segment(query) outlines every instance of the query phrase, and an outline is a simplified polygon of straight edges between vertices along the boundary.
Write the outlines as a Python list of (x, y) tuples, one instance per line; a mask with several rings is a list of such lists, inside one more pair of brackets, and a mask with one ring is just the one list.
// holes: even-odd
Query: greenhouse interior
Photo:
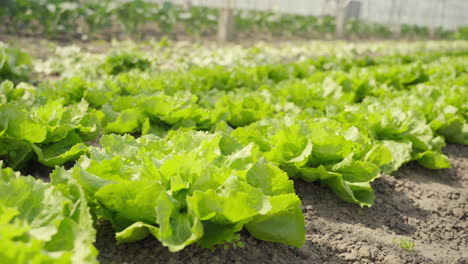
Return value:
[(463, 264), (468, 262), (468, 0), (66, 0), (0, 0), (0, 248), (0, 264), (225, 264)]

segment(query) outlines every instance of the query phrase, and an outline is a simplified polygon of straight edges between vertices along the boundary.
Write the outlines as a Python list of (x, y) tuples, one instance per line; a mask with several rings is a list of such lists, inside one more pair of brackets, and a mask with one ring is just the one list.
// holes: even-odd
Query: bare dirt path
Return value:
[[(468, 263), (468, 224), (466, 220), (468, 209), (468, 146), (458, 145), (450, 145), (445, 148), (454, 168), (436, 171), (424, 169), (416, 164), (408, 164), (392, 175), (384, 175), (373, 184), (376, 192), (376, 202), (372, 208), (363, 208), (343, 202), (327, 189), (315, 184), (296, 182), (296, 191), (303, 201), (303, 210), (306, 218), (307, 240), (305, 245), (299, 249), (275, 243), (266, 242), (257, 240), (246, 233), (242, 233), (242, 239), (245, 244), (245, 248), (205, 250), (193, 245), (179, 253), (171, 253), (152, 237), (140, 242), (116, 246), (111, 226), (103, 222), (98, 228), (98, 235), (96, 245), (100, 252), (99, 258), (103, 264), (114, 263), (140, 264), (159, 263), (212, 263), (336, 263)], [(417, 246), (412, 250), (406, 250), (400, 247), (401, 241), (412, 241)]]

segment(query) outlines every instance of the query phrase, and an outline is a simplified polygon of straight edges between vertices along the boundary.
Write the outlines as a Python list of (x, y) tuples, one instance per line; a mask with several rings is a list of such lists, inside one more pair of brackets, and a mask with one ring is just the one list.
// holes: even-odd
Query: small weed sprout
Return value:
[(403, 239), (396, 240), (398, 239), (393, 239), (394, 243), (398, 244), (400, 248), (401, 248), (408, 251), (413, 251), (416, 246), (416, 243), (410, 240), (402, 238)]

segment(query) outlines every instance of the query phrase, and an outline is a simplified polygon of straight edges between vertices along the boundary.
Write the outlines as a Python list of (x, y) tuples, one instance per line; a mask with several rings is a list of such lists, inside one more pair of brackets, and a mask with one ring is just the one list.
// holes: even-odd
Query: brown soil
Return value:
[[(372, 208), (362, 208), (342, 201), (327, 189), (315, 184), (296, 182), (296, 191), (303, 201), (303, 210), (306, 220), (307, 241), (305, 245), (299, 249), (275, 243), (259, 241), (245, 232), (241, 235), (246, 247), (240, 248), (206, 250), (193, 245), (178, 253), (171, 253), (154, 238), (148, 238), (140, 242), (116, 246), (111, 225), (102, 222), (98, 227), (98, 235), (96, 245), (100, 252), (99, 258), (102, 264), (117, 263), (138, 264), (161, 263), (173, 264), (180, 263), (329, 263), (468, 263), (468, 223), (466, 219), (468, 212), (468, 146), (458, 145), (450, 145), (445, 148), (454, 168), (444, 170), (434, 171), (422, 168), (416, 164), (408, 164), (392, 175), (384, 175), (373, 184), (376, 194), (376, 202)], [(402, 239), (413, 241), (416, 245), (413, 250), (405, 250), (399, 246)]]

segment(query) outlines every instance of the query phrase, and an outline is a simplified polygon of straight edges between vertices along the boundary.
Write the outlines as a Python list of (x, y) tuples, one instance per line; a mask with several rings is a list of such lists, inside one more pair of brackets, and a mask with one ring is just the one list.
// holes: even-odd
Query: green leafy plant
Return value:
[(429, 28), (427, 27), (415, 25), (411, 25), (403, 24), (405, 25), (401, 25), (401, 35), (404, 37), (411, 38), (409, 39), (427, 38), (429, 35)]
[(137, 70), (143, 71), (149, 68), (151, 64), (149, 60), (144, 58), (140, 55), (135, 53), (120, 52), (118, 53), (110, 54), (106, 59), (102, 66), (102, 67), (106, 73), (111, 75), (115, 75), (132, 70), (136, 69)]
[(31, 59), (28, 54), (17, 48), (13, 48), (6, 45), (0, 42), (0, 82), (5, 80), (9, 80), (16, 83), (22, 81), (27, 81), (29, 78), (29, 74), (31, 70)]
[(185, 31), (190, 35), (199, 38), (206, 33), (211, 33), (215, 32), (217, 27), (219, 14), (218, 10), (204, 7), (192, 7), (187, 10), (181, 11), (179, 18), (183, 23)]
[(400, 240), (394, 239), (393, 242), (395, 243), (401, 248), (408, 251), (413, 251), (415, 249), (416, 245), (416, 243), (410, 240), (401, 238), (402, 239), (398, 239)]
[(62, 174), (62, 169), (58, 168), (55, 173), (51, 175), (52, 183), (47, 183), (29, 176), (23, 176), (9, 168), (3, 169), (0, 160), (0, 227), (2, 231), (0, 237), (0, 245), (8, 249), (0, 252), (0, 263), (32, 263), (36, 264), (45, 263), (63, 264), (68, 263), (98, 263), (96, 258), (97, 252), (93, 245), (96, 232), (93, 227), (92, 219), (81, 187), (72, 178), (59, 178), (58, 174)]
[[(144, 55), (132, 44), (117, 45), (107, 55), (93, 55), (71, 48), (50, 61), (61, 80), (41, 83), (37, 87), (27, 83), (2, 82), (0, 86), (0, 155), (3, 166), (28, 170), (29, 161), (34, 160), (50, 167), (67, 163), (68, 170), (56, 166), (49, 183), (16, 174), (10, 168), (0, 171), (0, 228), (9, 231), (0, 233), (0, 242), (20, 253), (14, 256), (0, 253), (0, 263), (21, 263), (15, 256), (51, 263), (95, 263), (95, 252), (91, 245), (94, 236), (87, 206), (95, 217), (112, 222), (118, 243), (133, 242), (152, 235), (172, 251), (179, 251), (192, 244), (210, 248), (217, 246), (238, 247), (243, 245), (239, 233), (243, 228), (256, 238), (300, 247), (305, 239), (301, 201), (295, 194), (292, 180), (300, 179), (307, 182), (317, 182), (329, 188), (344, 201), (370, 207), (374, 201), (372, 184), (383, 173), (392, 173), (406, 163), (414, 161), (429, 169), (449, 168), (451, 163), (442, 151), (445, 141), (468, 145), (468, 111), (464, 94), (468, 94), (468, 43), (460, 41), (403, 44), (388, 43), (358, 44), (305, 44), (277, 47), (262, 44), (247, 49), (235, 46), (218, 49), (175, 43), (155, 43), (153, 52)], [(272, 15), (262, 19), (281, 28), (277, 21), (295, 23), (294, 16), (279, 18)], [(396, 241), (403, 249), (412, 250), (417, 246), (411, 241)], [(40, 211), (26, 211), (22, 205), (30, 205)], [(15, 78), (16, 71), (8, 71), (7, 78)], [(64, 239), (58, 242), (54, 234)], [(43, 221), (45, 214), (52, 216)]]
[[(51, 100), (43, 104), (31, 102), (25, 103), (23, 99), (30, 100), (35, 91), (29, 87), (22, 88), (13, 86), (11, 82), (6, 81), (1, 84), (2, 97), (3, 101), (0, 105), (0, 155), (11, 168), (20, 168), (33, 157), (45, 165), (53, 167), (74, 159), (78, 157), (87, 151), (87, 146), (84, 142), (91, 141), (100, 134), (100, 123), (99, 114), (94, 110), (88, 109), (88, 104), (83, 100), (79, 103), (64, 106), (62, 99)], [(27, 112), (23, 107), (27, 105), (31, 109)]]
[(87, 28), (86, 33), (88, 39), (94, 39), (96, 34), (103, 31), (107, 28), (111, 26), (112, 22), (112, 17), (114, 10), (110, 0), (99, 1), (87, 1), (83, 3), (79, 6), (80, 17), (84, 18)]
[[(145, 0), (106, 1), (88, 0), (84, 1), (72, 0), (21, 0), (15, 1), (7, 0), (0, 7), (0, 16), (5, 18), (7, 30), (17, 33), (25, 32), (37, 34), (41, 33), (53, 38), (75, 37), (80, 34), (83, 39), (94, 38), (99, 31), (108, 33), (117, 26), (128, 35), (138, 39), (143, 38), (149, 25), (156, 25), (160, 33), (167, 37), (176, 37), (175, 27), (181, 25), (185, 33), (195, 38), (199, 38), (206, 33), (214, 34), (219, 16), (219, 10), (215, 8), (194, 6), (188, 8), (165, 1), (161, 3)], [(270, 37), (275, 36), (330, 39), (335, 31), (335, 16), (327, 15), (318, 17), (256, 10), (236, 10), (234, 17), (234, 25), (240, 35), (251, 36), (256, 33)], [(361, 20), (352, 19), (346, 22), (346, 32), (349, 38), (390, 38), (392, 34), (391, 30), (385, 25)], [(401, 31), (403, 37), (414, 39), (430, 37), (429, 28), (415, 25), (403, 25)], [(452, 38), (450, 33), (441, 29), (436, 32), (438, 38)], [(463, 40), (463, 27), (454, 37)]]
[(461, 26), (463, 27), (459, 27), (456, 32), (454, 37), (457, 39), (464, 40), (468, 40), (468, 26)]
[(244, 227), (254, 236), (260, 239), (280, 242), (299, 247), (304, 243), (304, 219), (302, 214), (300, 201), (294, 193), (292, 182), (288, 180), (287, 175), (278, 168), (259, 157), (256, 149), (252, 144), (244, 147), (233, 141), (225, 141), (222, 135), (199, 132), (176, 132), (163, 139), (153, 136), (145, 136), (136, 140), (130, 136), (107, 135), (101, 139), (102, 148), (90, 148), (90, 157), (82, 157), (70, 174), (81, 184), (96, 208), (98, 216), (110, 220), (117, 231), (116, 238), (119, 243), (135, 241), (153, 235), (172, 251), (178, 251), (193, 243), (210, 248), (218, 244), (237, 243), (239, 237), (236, 233)]

